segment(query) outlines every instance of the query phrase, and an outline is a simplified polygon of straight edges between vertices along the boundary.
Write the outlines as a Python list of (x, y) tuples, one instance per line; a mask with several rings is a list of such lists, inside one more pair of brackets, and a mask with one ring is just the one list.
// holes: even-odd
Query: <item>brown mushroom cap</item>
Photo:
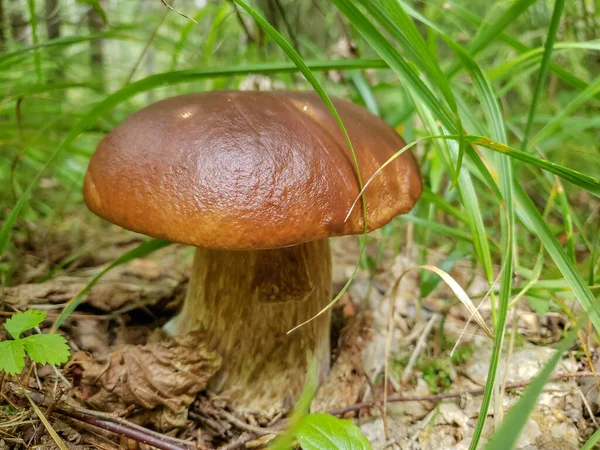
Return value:
[[(102, 140), (90, 162), (84, 183), (84, 201), (94, 213), (127, 229), (151, 236), (200, 247), (235, 250), (278, 248), (329, 237), (363, 233), (362, 207), (359, 202), (347, 222), (343, 221), (360, 191), (352, 155), (337, 122), (318, 95), (312, 92), (281, 92), (216, 91), (173, 97), (153, 104), (134, 114), (116, 127)], [(391, 163), (371, 182), (366, 191), (369, 230), (374, 230), (384, 225), (397, 215), (408, 212), (420, 197), (422, 184), (418, 166), (412, 154), (407, 151)], [(334, 103), (350, 136), (364, 182), (405, 143), (392, 127), (365, 109), (345, 100), (334, 99)]]

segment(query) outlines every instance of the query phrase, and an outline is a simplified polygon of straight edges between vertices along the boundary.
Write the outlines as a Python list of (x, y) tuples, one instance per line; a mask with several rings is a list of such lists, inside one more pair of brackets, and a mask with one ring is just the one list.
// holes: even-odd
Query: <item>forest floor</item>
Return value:
[[(0, 449), (18, 447), (56, 448), (27, 399), (39, 404), (69, 448), (140, 448), (139, 440), (174, 449), (201, 448), (212, 449), (258, 448), (265, 445), (285, 426), (285, 418), (239, 415), (228, 408), (227, 400), (203, 391), (203, 384), (217, 367), (214, 356), (208, 349), (190, 362), (185, 342), (166, 342), (157, 338), (161, 326), (175, 313), (185, 294), (193, 249), (173, 244), (143, 258), (118, 267), (107, 273), (92, 289), (81, 306), (60, 329), (73, 350), (73, 358), (64, 368), (30, 365), (21, 378), (0, 378)], [(479, 411), (493, 344), (443, 282), (428, 295), (419, 300), (419, 270), (411, 270), (404, 276), (397, 292), (391, 288), (405, 270), (417, 265), (408, 248), (400, 255), (384, 254), (376, 270), (359, 270), (353, 283), (334, 308), (332, 331), (332, 370), (313, 402), (312, 411), (327, 412), (356, 421), (375, 449), (467, 449)], [(15, 243), (20, 255), (13, 285), (0, 291), (0, 324), (16, 311), (33, 308), (49, 312), (40, 330), (48, 330), (63, 308), (106, 265), (141, 242), (142, 237), (113, 228), (87, 228), (77, 218), (59, 228), (40, 226), (20, 234)], [(598, 426), (593, 416), (600, 411), (599, 387), (580, 348), (574, 348), (562, 359), (519, 440), (518, 449), (577, 449)], [(501, 399), (505, 411), (489, 411), (486, 434), (518, 398), (524, 388), (553, 354), (553, 344), (560, 340), (567, 317), (555, 311), (537, 315), (524, 301), (512, 309), (499, 377), (505, 389)], [(359, 251), (356, 237), (332, 239), (335, 289), (339, 290), (353, 273)], [(456, 265), (450, 273), (475, 298), (481, 299), (488, 289), (486, 280), (469, 266)], [(204, 375), (193, 380), (170, 379), (168, 366), (175, 359), (204, 371)], [(490, 302), (484, 301), (478, 310), (490, 324)], [(73, 259), (59, 271), (51, 269), (67, 258)], [(133, 424), (141, 424), (165, 433), (146, 431)], [(7, 338), (1, 329), (0, 340)]]

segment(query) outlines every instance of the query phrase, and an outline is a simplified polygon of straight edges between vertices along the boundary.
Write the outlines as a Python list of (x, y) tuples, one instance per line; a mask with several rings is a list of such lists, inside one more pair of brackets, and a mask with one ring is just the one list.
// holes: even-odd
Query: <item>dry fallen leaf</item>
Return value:
[(81, 379), (77, 395), (93, 407), (100, 410), (117, 413), (125, 411), (131, 404), (144, 409), (132, 419), (140, 424), (153, 426), (157, 429), (164, 431), (184, 426), (187, 418), (187, 408), (194, 400), (198, 392), (204, 389), (208, 380), (220, 367), (221, 359), (217, 354), (202, 344), (206, 341), (199, 332), (178, 338), (166, 338), (160, 342), (152, 342), (142, 346), (124, 345), (116, 348), (111, 354), (107, 363), (96, 363), (88, 353), (80, 352), (76, 353), (66, 369), (71, 373), (81, 374)]

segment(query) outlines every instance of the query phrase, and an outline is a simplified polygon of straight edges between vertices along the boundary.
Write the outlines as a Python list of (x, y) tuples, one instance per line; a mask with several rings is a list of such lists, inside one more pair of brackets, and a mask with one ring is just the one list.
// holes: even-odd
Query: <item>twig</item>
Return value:
[(242, 28), (246, 36), (247, 43), (254, 42), (256, 42), (256, 39), (252, 35), (237, 7), (236, 3), (232, 0), (230, 0), (236, 16), (238, 22)]
[(591, 408), (591, 407), (582, 390), (578, 386), (578, 392), (586, 409), (591, 420), (596, 428), (600, 427), (599, 426), (599, 425)]
[[(387, 398), (387, 403), (396, 402), (417, 402), (428, 401), (432, 402), (455, 398), (459, 398), (465, 395), (478, 396), (484, 394), (484, 388), (476, 389), (475, 390), (441, 394), (420, 396), (392, 396)], [(328, 414), (336, 416), (342, 416), (348, 413), (358, 411), (367, 408), (371, 408), (376, 405), (376, 402), (360, 402), (346, 407), (328, 411)], [(550, 381), (555, 381), (564, 380), (572, 378), (594, 377), (594, 373), (590, 371), (584, 372), (566, 373), (556, 375), (550, 378)], [(531, 379), (523, 382), (513, 383), (506, 384), (506, 389), (513, 389), (525, 387), (535, 380)]]
[(293, 32), (289, 22), (287, 19), (285, 12), (279, 0), (272, 0), (276, 7), (283, 21), (290, 38), (295, 49), (299, 54), (300, 52), (299, 44), (295, 35)]
[(165, 435), (157, 436), (147, 432), (151, 430), (141, 431), (137, 429), (117, 423), (107, 421), (76, 412), (70, 411), (57, 410), (57, 412), (72, 418), (129, 438), (142, 443), (150, 445), (162, 450), (182, 450), (191, 449), (195, 447), (192, 443), (181, 440), (179, 444), (174, 443), (172, 438)]
[[(146, 443), (162, 450), (188, 450), (196, 447), (193, 443), (172, 437), (150, 430), (119, 417), (110, 414), (72, 406), (62, 402), (57, 402), (54, 408), (54, 412), (95, 426), (132, 439), (141, 442)], [(52, 402), (45, 397), (42, 393), (29, 390), (27, 393), (29, 397), (35, 404), (49, 406)], [(19, 397), (24, 396), (16, 383), (8, 382), (7, 385), (8, 391)]]
[(222, 446), (216, 450), (234, 450), (245, 447), (247, 443), (252, 441), (258, 437), (252, 433), (245, 432), (237, 438)]
[(168, 4), (167, 4), (165, 0), (160, 0), (162, 4), (172, 11), (185, 18), (191, 21), (196, 24), (198, 23), (197, 21), (186, 15), (175, 9), (171, 6)]
[(237, 438), (224, 445), (219, 447), (217, 450), (235, 450), (244, 447), (246, 443), (251, 441), (257, 438), (256, 434), (245, 432)]
[(429, 320), (426, 325), (421, 335), (418, 340), (414, 350), (405, 369), (404, 370), (401, 379), (401, 384), (405, 384), (409, 380), (413, 370), (415, 364), (426, 345), (428, 337), (437, 321), (441, 316), (435, 312)]
[(278, 430), (260, 427), (248, 424), (240, 419), (234, 415), (220, 408), (216, 408), (216, 413), (228, 421), (233, 425), (239, 429), (261, 436), (276, 434), (277, 435), (282, 433)]
[(418, 425), (416, 430), (412, 436), (410, 438), (410, 442), (412, 443), (416, 442), (416, 441), (422, 432), (425, 427), (430, 423), (435, 416), (436, 414), (436, 408), (433, 408)]

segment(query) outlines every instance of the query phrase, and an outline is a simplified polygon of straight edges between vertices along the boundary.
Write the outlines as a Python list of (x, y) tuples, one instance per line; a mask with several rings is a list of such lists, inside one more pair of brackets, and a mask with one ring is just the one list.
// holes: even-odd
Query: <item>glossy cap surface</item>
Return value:
[[(200, 247), (240, 250), (277, 248), (329, 237), (363, 233), (362, 203), (358, 203), (348, 221), (343, 221), (360, 191), (352, 155), (335, 119), (317, 94), (310, 92), (279, 91), (269, 92), (232, 91), (215, 91), (169, 98), (151, 105), (132, 115), (105, 136), (91, 159), (84, 183), (84, 197), (87, 205), (97, 215), (124, 228), (151, 236)], [(408, 150), (386, 167), (370, 184), (366, 191), (369, 230), (374, 230), (384, 225), (397, 215), (409, 212), (421, 195), (422, 185), (418, 164)], [(345, 100), (333, 99), (352, 141), (364, 182), (405, 143), (392, 127), (365, 109)]]

